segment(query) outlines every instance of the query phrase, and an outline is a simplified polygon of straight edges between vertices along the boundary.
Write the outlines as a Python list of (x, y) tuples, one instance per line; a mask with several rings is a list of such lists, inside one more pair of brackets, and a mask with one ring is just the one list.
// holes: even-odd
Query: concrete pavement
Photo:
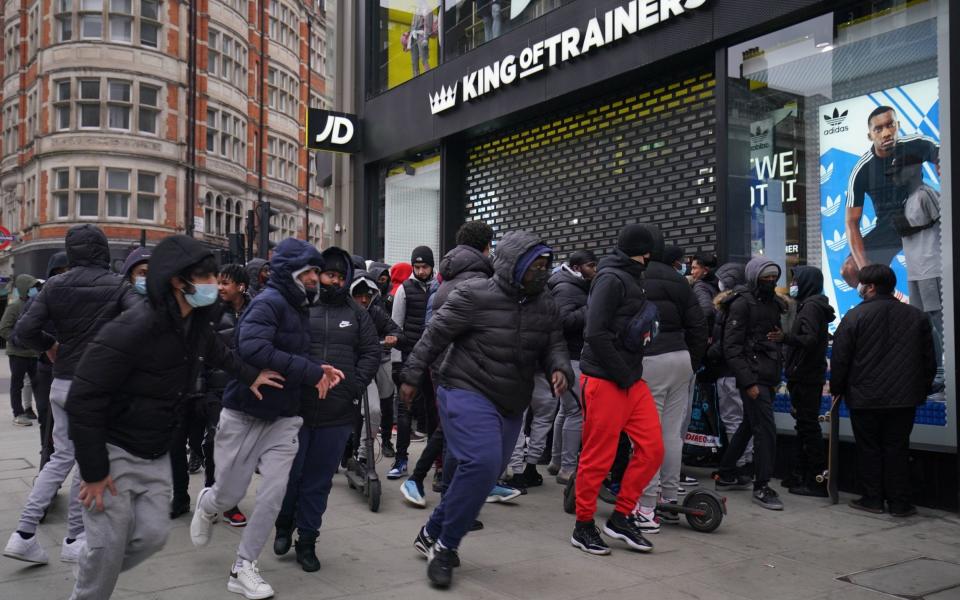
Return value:
[[(318, 545), (321, 572), (304, 574), (292, 556), (274, 557), (270, 543), (261, 558), (262, 576), (275, 587), (279, 599), (369, 598), (568, 599), (637, 598), (727, 600), (880, 600), (893, 598), (960, 599), (960, 519), (958, 515), (922, 509), (919, 516), (906, 519), (870, 515), (824, 501), (782, 494), (787, 510), (775, 514), (751, 503), (749, 492), (729, 492), (729, 513), (718, 531), (707, 535), (695, 532), (685, 525), (667, 526), (652, 539), (657, 549), (650, 555), (636, 554), (614, 541), (611, 557), (588, 556), (568, 544), (574, 518), (561, 512), (561, 488), (550, 479), (512, 504), (486, 505), (481, 515), (486, 529), (469, 535), (460, 551), (463, 563), (449, 592), (434, 591), (427, 585), (424, 562), (411, 545), (428, 512), (405, 506), (399, 493), (400, 483), (385, 480), (388, 458), (377, 463), (385, 489), (381, 512), (372, 514), (359, 494), (348, 489), (343, 475), (337, 475)], [(193, 549), (188, 536), (189, 515), (177, 520), (164, 551), (121, 577), (114, 599), (208, 600), (237, 598), (226, 591), (226, 581), (241, 531), (219, 524), (209, 548)], [(0, 600), (50, 600), (69, 597), (73, 581), (71, 566), (59, 562), (59, 543), (65, 533), (66, 486), (37, 534), (52, 558), (48, 566), (34, 566), (0, 557)], [(0, 535), (4, 544), (15, 526), (38, 465), (39, 427), (14, 427), (7, 415), (0, 420)], [(191, 496), (195, 497), (202, 484), (202, 473), (191, 477)], [(255, 482), (240, 508), (253, 511)], [(601, 504), (598, 516), (605, 518), (611, 507)], [(0, 395), (2, 406), (8, 406), (6, 393)], [(428, 491), (431, 506), (439, 498)], [(707, 472), (692, 472), (705, 480)], [(423, 444), (412, 445), (417, 454)]]

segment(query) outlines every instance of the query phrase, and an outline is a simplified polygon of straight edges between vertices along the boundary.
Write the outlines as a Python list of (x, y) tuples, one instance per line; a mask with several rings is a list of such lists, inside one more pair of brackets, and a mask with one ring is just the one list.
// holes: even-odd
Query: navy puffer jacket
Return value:
[(232, 380), (224, 391), (223, 406), (266, 420), (298, 415), (302, 386), (312, 387), (324, 376), (320, 364), (309, 358), (310, 344), (308, 304), (305, 294), (295, 283), (293, 273), (310, 264), (322, 270), (323, 261), (319, 251), (313, 246), (304, 241), (288, 238), (278, 245), (270, 262), (271, 273), (266, 287), (251, 302), (239, 321), (237, 329), (237, 349), (241, 358), (254, 367), (278, 371), (285, 379), (283, 390), (265, 386), (261, 388), (262, 400), (257, 400), (247, 387)]

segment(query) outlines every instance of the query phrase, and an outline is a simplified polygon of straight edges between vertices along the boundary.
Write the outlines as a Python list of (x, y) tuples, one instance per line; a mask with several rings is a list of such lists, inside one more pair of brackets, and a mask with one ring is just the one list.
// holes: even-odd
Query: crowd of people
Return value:
[[(72, 227), (43, 280), (20, 273), (0, 323), (10, 362), (13, 423), (28, 424), (20, 392), (29, 377), (40, 416), (42, 467), (3, 555), (39, 565), (50, 561), (35, 534), (51, 503), (75, 465), (61, 561), (78, 563), (73, 600), (110, 598), (120, 574), (163, 548), (173, 520), (190, 512), (189, 474), (204, 469), (204, 486), (194, 502), (189, 535), (194, 546), (208, 545), (218, 519), (244, 530), (226, 588), (249, 599), (270, 598), (275, 591), (260, 574), (258, 559), (272, 535), (277, 556), (295, 549), (296, 561), (307, 573), (320, 569), (316, 546), (334, 476), (342, 465), (376, 460), (360, 441), (370, 423), (406, 503), (425, 509), (429, 472), (440, 499), (413, 540), (434, 586), (450, 587), (464, 537), (483, 526), (478, 517), (484, 503), (514, 500), (544, 482), (539, 464), (562, 485), (576, 478), (576, 518), (569, 543), (598, 556), (612, 552), (603, 535), (644, 553), (654, 549), (647, 537), (678, 518), (657, 505), (676, 502), (695, 480), (682, 473), (683, 448), (697, 387), (711, 386), (728, 440), (715, 477), (717, 490), (751, 490), (754, 503), (779, 511), (785, 506), (772, 484), (777, 442), (773, 401), (785, 376), (796, 421), (797, 443), (783, 487), (798, 495), (826, 496), (816, 477), (827, 463), (818, 418), (828, 375), (828, 327), (836, 315), (822, 292), (824, 275), (815, 267), (796, 267), (788, 274), (765, 257), (719, 266), (715, 256), (699, 252), (688, 262), (683, 249), (668, 245), (656, 225), (625, 225), (612, 250), (576, 248), (561, 265), (547, 241), (528, 231), (508, 231), (498, 239), (482, 220), (464, 223), (437, 270), (431, 247), (413, 248), (409, 263), (387, 264), (289, 238), (277, 245), (270, 259), (219, 266), (209, 250), (193, 238), (176, 235), (130, 253), (119, 274), (110, 270), (110, 250), (104, 232), (90, 224)], [(914, 409), (930, 392), (936, 369), (929, 318), (893, 296), (896, 279), (890, 267), (868, 264), (859, 271), (861, 304), (846, 314), (834, 335), (829, 392), (847, 401), (857, 442), (860, 496), (851, 507), (901, 516), (912, 515), (907, 458)], [(257, 473), (258, 483), (249, 518), (239, 506)], [(595, 521), (599, 496), (615, 506), (601, 528)], [(410, 446), (414, 438), (427, 441), (411, 471)], [(369, 397), (369, 415), (360, 416), (362, 394)]]

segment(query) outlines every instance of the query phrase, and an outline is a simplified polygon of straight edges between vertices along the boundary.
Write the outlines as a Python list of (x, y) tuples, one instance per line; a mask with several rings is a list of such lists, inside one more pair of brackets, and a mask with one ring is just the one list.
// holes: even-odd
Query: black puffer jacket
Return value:
[(427, 330), (409, 357), (401, 377), (403, 382), (418, 386), (427, 368), (450, 347), (439, 369), (439, 386), (474, 391), (488, 398), (503, 415), (520, 415), (530, 402), (537, 373), (563, 372), (572, 384), (573, 376), (555, 302), (549, 293), (543, 292), (534, 296), (526, 296), (514, 276), (514, 270), (524, 254), (542, 243), (535, 234), (520, 231), (508, 233), (499, 242), (494, 262), (495, 276), (489, 279), (476, 278), (459, 285), (433, 317)]
[(713, 302), (713, 325), (711, 331), (710, 343), (707, 349), (705, 362), (707, 369), (703, 376), (707, 380), (734, 376), (732, 369), (727, 365), (723, 352), (723, 346), (724, 332), (730, 304), (737, 294), (733, 291), (746, 283), (744, 265), (737, 263), (726, 263), (717, 270), (718, 289), (722, 281), (724, 289), (715, 296)]
[[(380, 340), (388, 336), (399, 337), (401, 332), (399, 326), (394, 322), (384, 306), (383, 299), (374, 277), (364, 270), (353, 274), (353, 281), (350, 286), (351, 297), (357, 285), (365, 284), (367, 288), (374, 290), (374, 298), (366, 309), (375, 327)], [(391, 349), (383, 348), (382, 353), (382, 361), (389, 361), (391, 354)]]
[(167, 452), (185, 394), (196, 380), (201, 362), (219, 366), (247, 385), (253, 384), (259, 371), (242, 363), (220, 340), (210, 326), (206, 309), (195, 309), (185, 320), (181, 315), (169, 282), (172, 277), (211, 254), (198, 242), (185, 236), (172, 236), (159, 243), (153, 252), (147, 280), (149, 302), (141, 301), (103, 327), (93, 341), (88, 344), (75, 372), (66, 407), (69, 417), (69, 433), (76, 449), (76, 457), (84, 482), (100, 481), (110, 472), (106, 443), (116, 445), (141, 458), (157, 459)]
[(830, 390), (833, 395), (842, 396), (850, 409), (877, 409), (913, 407), (923, 403), (931, 392), (937, 364), (933, 351), (933, 335), (930, 320), (921, 310), (903, 303), (889, 295), (878, 295), (861, 303), (847, 312), (835, 332), (832, 355)]
[(626, 331), (628, 323), (639, 311), (645, 298), (642, 282), (645, 267), (616, 248), (612, 253), (600, 260), (598, 272), (592, 283), (588, 299), (584, 343), (580, 366), (584, 374), (615, 382), (620, 388), (627, 389), (643, 377), (643, 353), (626, 351), (621, 340), (621, 334)]
[(781, 316), (785, 309), (783, 301), (775, 295), (764, 297), (758, 293), (758, 277), (764, 268), (775, 263), (762, 257), (751, 259), (745, 269), (747, 284), (736, 289), (729, 301), (723, 337), (724, 359), (736, 378), (738, 388), (743, 390), (756, 385), (773, 387), (781, 382), (782, 358), (782, 345), (768, 340), (767, 334), (781, 327)]
[(818, 268), (806, 266), (800, 266), (793, 269), (793, 276), (798, 285), (797, 314), (790, 332), (786, 333), (784, 338), (785, 352), (785, 370), (788, 381), (796, 383), (823, 384), (827, 367), (826, 354), (829, 338), (828, 325), (835, 320), (836, 314), (823, 292), (823, 274)]
[[(330, 364), (344, 372), (344, 380), (330, 391), (325, 399), (320, 400), (314, 387), (304, 387), (300, 403), (300, 413), (306, 426), (315, 427), (332, 426), (354, 423), (359, 398), (376, 373), (381, 361), (381, 350), (375, 326), (366, 311), (350, 298), (348, 287), (343, 286), (335, 294), (322, 296), (321, 302), (309, 309), (310, 357), (319, 364)], [(326, 263), (335, 252), (341, 254), (348, 268), (347, 281), (351, 279), (353, 269), (350, 255), (342, 249), (331, 247), (321, 253)]]
[(439, 310), (450, 294), (461, 282), (476, 278), (489, 278), (493, 276), (494, 272), (492, 260), (471, 246), (459, 245), (447, 253), (440, 262), (439, 271), (441, 278), (441, 282), (437, 290), (431, 297), (431, 314)]
[[(211, 311), (212, 320), (210, 324), (222, 342), (233, 351), (236, 347), (236, 328), (241, 316), (249, 305), (251, 298), (245, 294), (243, 306), (239, 312), (235, 312), (233, 306), (225, 302), (221, 302), (215, 311)], [(225, 370), (206, 365), (204, 372), (204, 391), (210, 395), (222, 397), (223, 392), (232, 377)]]
[(265, 259), (258, 258), (254, 258), (247, 262), (244, 268), (247, 274), (249, 282), (248, 288), (248, 292), (252, 298), (259, 294), (265, 287), (260, 285), (259, 274), (263, 267), (269, 264)]
[[(53, 370), (54, 378), (71, 379), (88, 343), (98, 334), (100, 328), (123, 311), (142, 304), (142, 298), (118, 275), (109, 271), (110, 255), (107, 240), (102, 231), (92, 224), (73, 226), (66, 235), (66, 249), (70, 270), (47, 281), (27, 311), (20, 318), (15, 329), (15, 335), (25, 346), (41, 352), (49, 350), (56, 342), (60, 344)], [(48, 323), (52, 323), (56, 336), (45, 333), (44, 328)]]
[[(401, 323), (398, 316), (396, 319), (402, 330), (397, 347), (403, 354), (405, 362), (406, 356), (411, 351), (423, 334), (426, 325), (428, 304), (430, 299), (431, 291), (435, 290), (436, 280), (432, 278), (424, 283), (411, 274), (411, 277), (404, 281), (399, 289), (403, 289), (403, 318)], [(395, 297), (393, 307), (396, 314), (397, 301)]]
[(716, 274), (712, 272), (708, 272), (703, 278), (694, 282), (692, 288), (697, 301), (703, 313), (707, 323), (708, 331), (712, 331), (714, 322), (714, 307), (713, 300), (720, 291)]
[(553, 296), (559, 310), (568, 350), (571, 360), (579, 360), (583, 349), (583, 338), (586, 321), (586, 313), (587, 299), (591, 283), (570, 269), (565, 263), (548, 281), (548, 286)]
[(660, 318), (660, 327), (659, 334), (644, 350), (645, 357), (687, 350), (690, 355), (692, 368), (695, 372), (700, 366), (706, 349), (708, 336), (705, 317), (689, 284), (673, 267), (661, 261), (663, 248), (661, 243), (651, 254), (651, 261), (644, 274), (643, 286), (648, 300), (653, 301), (658, 307)]

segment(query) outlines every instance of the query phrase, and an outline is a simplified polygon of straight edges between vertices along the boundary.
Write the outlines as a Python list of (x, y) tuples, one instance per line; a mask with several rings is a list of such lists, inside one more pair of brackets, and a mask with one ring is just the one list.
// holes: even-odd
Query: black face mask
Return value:
[(776, 286), (776, 282), (772, 282), (758, 281), (758, 286), (757, 286), (759, 294), (763, 296), (770, 297), (775, 296)]
[(388, 280), (378, 284), (379, 292), (384, 296), (388, 295), (389, 291), (390, 281)]
[(534, 272), (533, 278), (528, 282), (523, 285), (524, 292), (528, 295), (539, 295), (545, 288), (550, 275), (549, 271), (543, 271), (538, 271)]
[(342, 296), (345, 289), (341, 286), (337, 285), (321, 285), (318, 289), (318, 298), (320, 303), (331, 303), (337, 300)]

